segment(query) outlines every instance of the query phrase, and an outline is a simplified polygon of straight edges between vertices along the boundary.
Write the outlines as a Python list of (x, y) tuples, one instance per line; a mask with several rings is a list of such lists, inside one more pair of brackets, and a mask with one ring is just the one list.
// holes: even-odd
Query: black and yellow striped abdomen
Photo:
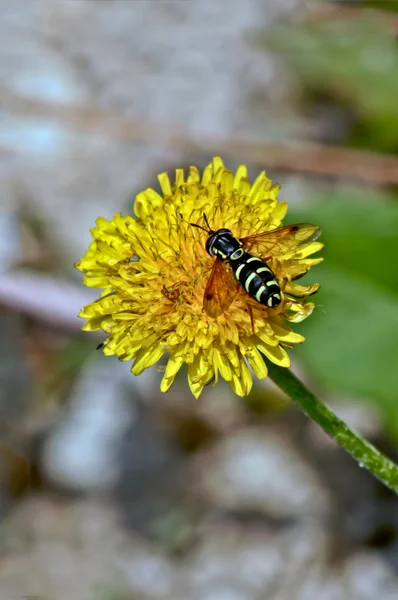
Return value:
[(227, 262), (231, 267), (240, 286), (244, 289), (247, 294), (260, 303), (272, 309), (281, 303), (281, 291), (273, 272), (268, 266), (264, 260), (251, 254), (244, 249), (241, 241), (234, 237), (231, 231), (227, 229), (221, 229), (211, 233), (206, 243), (206, 250), (212, 256), (216, 256), (219, 260)]
[(280, 288), (276, 280), (273, 272), (268, 266), (265, 261), (258, 257), (252, 255), (241, 248), (228, 257), (228, 261), (233, 271), (238, 282), (245, 292), (260, 303), (268, 307), (273, 308), (279, 305), (281, 301), (281, 295)]

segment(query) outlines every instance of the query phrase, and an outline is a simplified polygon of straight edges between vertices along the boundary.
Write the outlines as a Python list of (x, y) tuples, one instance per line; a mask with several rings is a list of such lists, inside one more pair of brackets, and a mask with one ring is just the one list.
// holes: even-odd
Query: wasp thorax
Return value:
[(235, 238), (229, 229), (219, 229), (209, 235), (206, 244), (206, 250), (211, 256), (215, 256), (222, 260), (226, 259), (234, 252), (241, 247), (241, 243)]

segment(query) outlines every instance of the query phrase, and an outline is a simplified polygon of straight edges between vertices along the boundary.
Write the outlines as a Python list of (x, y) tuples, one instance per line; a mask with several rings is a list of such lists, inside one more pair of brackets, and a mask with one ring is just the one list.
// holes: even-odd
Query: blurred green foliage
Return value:
[(320, 281), (322, 287), (316, 299), (317, 308), (313, 316), (301, 327), (308, 341), (297, 350), (297, 354), (306, 364), (313, 377), (327, 390), (346, 393), (376, 401), (382, 410), (390, 433), (398, 439), (398, 271), (397, 267), (398, 249), (398, 206), (393, 199), (380, 193), (326, 192), (318, 196), (316, 203), (308, 206), (304, 209), (290, 212), (290, 221), (311, 221), (321, 225), (325, 262), (304, 278), (309, 281)]
[(94, 586), (92, 600), (127, 600), (127, 598), (134, 600), (130, 594), (120, 587), (115, 584), (105, 583), (99, 583)]
[[(363, 2), (359, 1), (358, 3), (362, 4), (365, 8), (373, 8), (379, 10), (383, 10), (393, 12), (398, 12), (398, 0), (363, 0)], [(345, 3), (352, 7), (352, 2), (349, 1)]]
[[(395, 195), (377, 191), (335, 191), (335, 185), (333, 191), (318, 193), (314, 202), (289, 213), (290, 222), (308, 221), (318, 223), (323, 231), (325, 262), (309, 274), (304, 281), (321, 283), (321, 290), (316, 299), (317, 308), (313, 316), (300, 327), (308, 341), (294, 352), (306, 365), (314, 380), (327, 390), (373, 401), (381, 408), (387, 428), (394, 438), (398, 440), (398, 268), (398, 204)], [(308, 114), (313, 104), (325, 102), (330, 110), (348, 112), (350, 119), (343, 122), (340, 138), (345, 145), (383, 152), (398, 153), (398, 55), (397, 28), (390, 11), (398, 11), (398, 0), (385, 1), (346, 3), (351, 8), (358, 9), (357, 13), (350, 11), (346, 18), (332, 14), (324, 19), (281, 25), (257, 36), (258, 45), (279, 54), (294, 75), (296, 84), (290, 101)], [(360, 10), (377, 7), (377, 11)]]
[(389, 152), (398, 152), (398, 45), (393, 27), (387, 14), (364, 13), (358, 12), (358, 18), (325, 20), (280, 26), (258, 36), (259, 45), (278, 52), (296, 76), (301, 99), (305, 103), (310, 103), (313, 99), (325, 98), (350, 111), (354, 119), (353, 128), (349, 135), (349, 143), (354, 146)]

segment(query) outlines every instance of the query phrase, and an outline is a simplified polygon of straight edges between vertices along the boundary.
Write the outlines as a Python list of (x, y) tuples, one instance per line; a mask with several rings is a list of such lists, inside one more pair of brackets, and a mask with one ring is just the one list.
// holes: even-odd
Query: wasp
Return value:
[[(239, 287), (243, 288), (244, 292), (259, 303), (269, 308), (275, 308), (282, 302), (282, 294), (280, 286), (272, 269), (268, 266), (267, 261), (271, 259), (275, 248), (288, 259), (320, 236), (320, 229), (315, 225), (304, 223), (290, 225), (267, 231), (239, 239), (235, 237), (229, 229), (222, 228), (215, 231), (210, 228), (206, 215), (203, 215), (207, 228), (194, 223), (189, 224), (208, 233), (205, 247), (208, 254), (215, 259), (204, 293), (203, 308), (210, 317), (217, 318), (226, 311), (234, 299)], [(261, 259), (260, 254), (266, 257)]]

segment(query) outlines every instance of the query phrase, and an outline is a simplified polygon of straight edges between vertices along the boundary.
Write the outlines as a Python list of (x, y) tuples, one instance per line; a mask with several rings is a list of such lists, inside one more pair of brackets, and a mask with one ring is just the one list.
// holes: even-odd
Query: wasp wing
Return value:
[(279, 254), (285, 258), (290, 257), (317, 239), (321, 232), (318, 226), (306, 223), (300, 223), (298, 224), (285, 226), (280, 228), (246, 237), (240, 240), (243, 244), (246, 250), (253, 251), (257, 254), (264, 256)]
[(222, 261), (216, 258), (204, 292), (203, 306), (206, 313), (213, 318), (217, 318), (226, 311), (234, 299), (239, 287), (231, 271), (228, 271)]

